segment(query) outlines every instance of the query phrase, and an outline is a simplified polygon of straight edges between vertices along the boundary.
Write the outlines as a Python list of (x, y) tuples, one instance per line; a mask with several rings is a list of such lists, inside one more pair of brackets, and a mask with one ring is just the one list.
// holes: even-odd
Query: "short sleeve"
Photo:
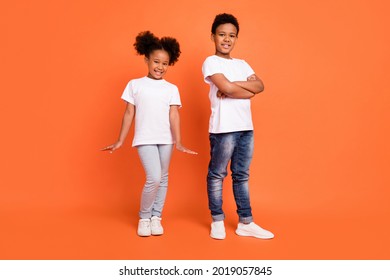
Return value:
[(134, 95), (133, 86), (133, 84), (131, 80), (127, 85), (122, 94), (121, 98), (127, 102), (132, 104), (135, 105)]
[(204, 81), (209, 84), (210, 84), (210, 81), (208, 77), (218, 73), (223, 73), (223, 70), (218, 62), (212, 57), (208, 57), (204, 62), (202, 66), (202, 72), (204, 77)]
[(256, 73), (254, 71), (251, 67), (245, 60), (242, 60), (244, 68), (245, 74), (246, 72), (246, 77), (248, 77)]
[(177, 87), (176, 86), (172, 87), (174, 88), (172, 94), (170, 102), (170, 105), (177, 105), (181, 107), (181, 101), (179, 91)]

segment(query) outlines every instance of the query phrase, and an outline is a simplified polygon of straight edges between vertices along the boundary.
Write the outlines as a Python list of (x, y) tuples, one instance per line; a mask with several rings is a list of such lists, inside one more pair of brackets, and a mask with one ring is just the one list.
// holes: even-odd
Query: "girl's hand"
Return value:
[(198, 153), (188, 149), (180, 144), (181, 143), (176, 143), (176, 149), (180, 150), (179, 151), (191, 154), (198, 154)]
[(122, 146), (122, 143), (118, 141), (118, 142), (115, 143), (106, 147), (102, 148), (101, 151), (109, 151), (109, 153), (113, 153), (113, 151), (114, 151)]

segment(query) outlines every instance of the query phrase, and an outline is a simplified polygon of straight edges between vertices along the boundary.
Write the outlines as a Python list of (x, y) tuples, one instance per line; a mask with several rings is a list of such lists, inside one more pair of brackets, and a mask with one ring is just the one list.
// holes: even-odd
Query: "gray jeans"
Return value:
[(169, 144), (170, 145), (145, 145), (137, 146), (138, 153), (146, 175), (146, 181), (142, 192), (140, 210), (139, 215), (141, 219), (147, 219), (156, 216), (160, 217), (162, 212), (166, 196), (168, 184), (168, 171), (173, 148), (173, 145)]

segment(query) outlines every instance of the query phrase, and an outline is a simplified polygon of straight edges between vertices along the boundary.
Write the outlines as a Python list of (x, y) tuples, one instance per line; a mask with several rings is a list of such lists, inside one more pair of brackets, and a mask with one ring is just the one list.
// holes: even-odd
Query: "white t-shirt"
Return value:
[(170, 127), (169, 114), (171, 104), (181, 106), (181, 102), (179, 92), (177, 87), (163, 79), (159, 80), (152, 79), (147, 77), (137, 79), (131, 80), (127, 85), (122, 95), (122, 99), (134, 105), (135, 107), (135, 131), (132, 146), (135, 146), (149, 144), (172, 144), (174, 143)]
[(204, 81), (210, 85), (209, 97), (211, 104), (211, 114), (209, 124), (209, 133), (224, 133), (238, 131), (253, 130), (253, 126), (251, 114), (251, 106), (250, 99), (217, 98), (216, 94), (218, 89), (215, 84), (212, 83), (209, 77), (215, 74), (220, 73), (224, 75), (230, 82), (239, 81), (247, 81), (248, 77), (254, 74), (253, 70), (246, 61), (239, 59), (227, 59), (214, 55), (206, 58), (203, 64), (202, 69)]

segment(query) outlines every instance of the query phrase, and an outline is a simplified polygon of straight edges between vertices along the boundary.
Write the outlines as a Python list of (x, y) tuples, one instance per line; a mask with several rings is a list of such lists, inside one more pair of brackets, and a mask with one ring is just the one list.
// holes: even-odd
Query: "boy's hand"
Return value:
[(220, 98), (225, 98), (228, 96), (226, 95), (222, 92), (219, 90), (217, 92), (217, 97)]
[(250, 76), (247, 78), (247, 81), (257, 80), (256, 75), (254, 74)]

